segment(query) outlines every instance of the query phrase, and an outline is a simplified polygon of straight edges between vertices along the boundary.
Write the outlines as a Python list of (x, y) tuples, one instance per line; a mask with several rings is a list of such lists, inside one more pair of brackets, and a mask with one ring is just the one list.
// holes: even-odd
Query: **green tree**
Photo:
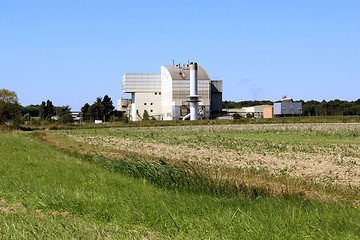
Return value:
[(73, 118), (72, 118), (70, 110), (72, 109), (68, 106), (64, 106), (62, 107), (61, 107), (59, 115), (59, 122), (62, 123), (71, 123), (73, 122)]
[(45, 101), (42, 101), (41, 106), (40, 104), (39, 112), (40, 120), (45, 120), (46, 118), (46, 105)]
[(47, 118), (51, 118), (54, 114), (54, 107), (51, 101), (49, 100), (47, 100), (46, 105), (46, 110)]
[(89, 120), (90, 120), (89, 109), (90, 106), (87, 102), (81, 109), (82, 114), (83, 118), (84, 121)]
[(120, 111), (113, 111), (111, 115), (110, 120), (111, 122), (120, 121), (125, 121), (124, 114)]
[(102, 110), (102, 114), (105, 119), (105, 121), (107, 121), (109, 120), (111, 115), (115, 108), (113, 105), (113, 103), (110, 97), (107, 96), (109, 95), (105, 95), (101, 102)]
[(149, 121), (149, 115), (146, 109), (145, 111), (144, 109), (143, 118), (142, 120), (145, 121)]
[(39, 114), (40, 105), (29, 105), (25, 107), (21, 107), (21, 111), (22, 115), (24, 115), (29, 114), (31, 118), (32, 117), (36, 117), (40, 115)]
[(42, 101), (42, 102), (40, 106), (39, 111), (40, 119), (44, 121), (47, 120), (48, 120), (52, 117), (54, 113), (54, 109), (55, 109), (51, 101), (49, 100), (46, 101), (48, 102)]
[(98, 120), (102, 119), (102, 110), (101, 105), (97, 102), (94, 103), (89, 107), (88, 112), (88, 116), (90, 120), (94, 120), (98, 119)]
[[(105, 95), (104, 98), (98, 97), (94, 103), (90, 106), (88, 107), (87, 114), (88, 119), (92, 119), (94, 120), (96, 119), (105, 121), (109, 121), (111, 117), (114, 113), (115, 108), (111, 99), (108, 95)], [(82, 107), (82, 111), (86, 109), (85, 104), (83, 109)]]
[(29, 122), (30, 122), (31, 118), (30, 114), (29, 113), (25, 113), (27, 114), (23, 115), (23, 121), (26, 122), (24, 121)]
[(16, 93), (7, 89), (1, 89), (0, 92), (0, 124), (7, 122), (10, 122), (17, 118), (20, 118), (20, 106), (18, 102), (18, 98)]

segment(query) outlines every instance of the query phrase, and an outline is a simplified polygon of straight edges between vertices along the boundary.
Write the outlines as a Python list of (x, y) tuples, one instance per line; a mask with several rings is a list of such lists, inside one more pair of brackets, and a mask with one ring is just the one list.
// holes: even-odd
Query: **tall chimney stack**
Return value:
[(196, 62), (194, 63), (191, 62), (190, 65), (190, 97), (189, 95), (190, 101), (190, 120), (198, 120), (198, 75), (198, 67)]

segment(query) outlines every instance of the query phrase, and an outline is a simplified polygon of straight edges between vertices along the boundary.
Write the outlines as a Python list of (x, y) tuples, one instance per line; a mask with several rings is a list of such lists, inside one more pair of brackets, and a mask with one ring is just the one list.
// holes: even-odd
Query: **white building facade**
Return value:
[[(130, 120), (135, 121), (142, 120), (145, 109), (151, 118), (158, 120), (178, 120), (184, 118), (189, 112), (190, 78), (190, 68), (188, 63), (183, 65), (161, 66), (161, 74), (134, 74), (128, 73), (124, 74), (122, 81), (122, 91), (125, 93), (131, 93), (131, 105), (129, 109)], [(212, 112), (221, 112), (222, 102), (222, 81), (212, 81), (204, 69), (198, 66), (198, 88), (199, 102), (198, 113), (201, 119), (211, 117)]]

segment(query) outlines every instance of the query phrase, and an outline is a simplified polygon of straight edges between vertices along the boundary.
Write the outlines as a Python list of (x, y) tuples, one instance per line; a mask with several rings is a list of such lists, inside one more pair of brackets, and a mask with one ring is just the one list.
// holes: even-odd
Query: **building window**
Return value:
[(153, 105), (153, 103), (150, 103), (150, 105)]
[(161, 95), (161, 92), (159, 92), (159, 95)]
[(151, 112), (153, 112), (152, 108), (150, 111)]
[(143, 104), (146, 105), (146, 103)]
[(157, 92), (155, 92), (155, 95), (157, 95)]

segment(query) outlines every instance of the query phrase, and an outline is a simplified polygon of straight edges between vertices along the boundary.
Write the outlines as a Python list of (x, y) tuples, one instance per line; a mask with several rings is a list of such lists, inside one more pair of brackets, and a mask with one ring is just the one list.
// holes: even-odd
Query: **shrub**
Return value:
[(233, 116), (234, 119), (240, 119), (241, 117), (241, 115), (237, 113), (236, 112)]
[(150, 119), (149, 120), (149, 115), (147, 111), (145, 110), (144, 109), (143, 118), (142, 120), (145, 121), (149, 121)]

